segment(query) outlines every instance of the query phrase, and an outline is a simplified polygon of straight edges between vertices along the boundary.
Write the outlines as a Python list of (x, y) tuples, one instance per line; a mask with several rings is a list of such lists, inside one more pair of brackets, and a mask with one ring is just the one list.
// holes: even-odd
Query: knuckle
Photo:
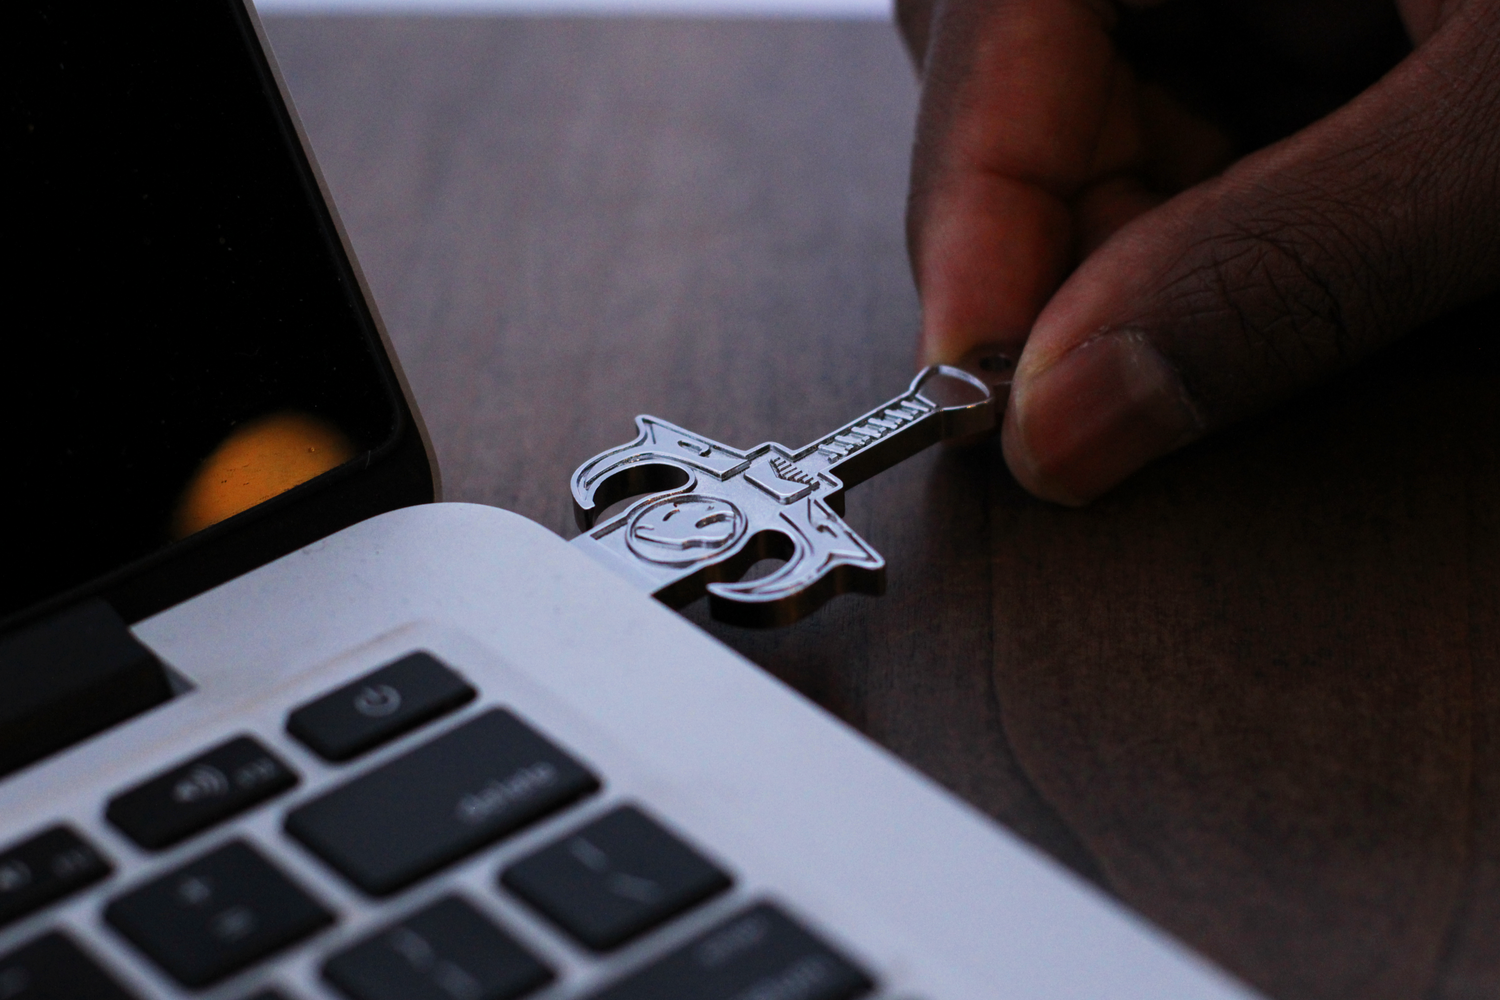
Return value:
[[(1346, 367), (1367, 351), (1380, 311), (1372, 284), (1367, 235), (1351, 233), (1345, 220), (1315, 209), (1302, 209), (1223, 227), (1191, 248), (1177, 277), (1169, 286), (1170, 310), (1176, 315), (1165, 350), (1181, 365), (1184, 382), (1193, 398), (1232, 408), (1236, 402), (1267, 391), (1280, 396), (1330, 371)], [(1256, 388), (1247, 393), (1247, 378)]]
[(1143, 323), (1177, 366), (1189, 393), (1219, 417), (1234, 417), (1350, 364), (1445, 310), (1500, 286), (1500, 72), (1500, 0), (1482, 0), (1484, 32), (1447, 33), (1441, 44), (1422, 48), (1381, 91), (1309, 130), (1304, 139), (1217, 183), (1211, 182), (1193, 206), (1193, 216), (1178, 215), (1166, 237), (1177, 255), (1159, 266), (1153, 294), (1142, 299)]

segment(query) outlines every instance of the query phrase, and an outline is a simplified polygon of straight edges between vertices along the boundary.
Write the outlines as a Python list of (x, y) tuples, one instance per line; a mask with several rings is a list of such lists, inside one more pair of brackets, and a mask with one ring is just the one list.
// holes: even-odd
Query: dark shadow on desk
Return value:
[(1493, 741), (1500, 618), (1500, 357), (1491, 334), (1500, 311), (1491, 304), (1450, 321), (1347, 377), (1325, 393), (1161, 463), (1087, 511), (1063, 512), (1011, 494), (992, 507), (997, 692), (1017, 760), (1098, 861), (1120, 896), (1280, 997), (1395, 997), (1494, 994), (1495, 976), (1496, 748)]

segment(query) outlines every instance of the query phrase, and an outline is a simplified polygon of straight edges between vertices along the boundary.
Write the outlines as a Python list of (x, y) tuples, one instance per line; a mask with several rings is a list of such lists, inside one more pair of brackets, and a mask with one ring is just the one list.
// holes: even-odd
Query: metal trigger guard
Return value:
[[(998, 418), (991, 386), (962, 369), (939, 366), (922, 370), (903, 394), (798, 450), (772, 442), (747, 450), (736, 449), (655, 417), (638, 415), (636, 440), (597, 455), (576, 470), (571, 482), (576, 521), (584, 532), (572, 543), (676, 608), (708, 592), (714, 618), (752, 627), (786, 624), (801, 618), (840, 592), (883, 593), (885, 561), (840, 518), (844, 490), (940, 440), (977, 436), (993, 429)], [(767, 576), (748, 581), (739, 579), (750, 566), (763, 558), (782, 558), (785, 564)], [(623, 511), (598, 524), (598, 514), (628, 497), (639, 497)]]

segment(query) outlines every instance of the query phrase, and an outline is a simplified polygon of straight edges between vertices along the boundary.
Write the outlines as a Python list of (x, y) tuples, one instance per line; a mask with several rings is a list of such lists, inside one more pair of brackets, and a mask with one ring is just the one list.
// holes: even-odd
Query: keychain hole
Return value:
[(970, 350), (957, 365), (974, 375), (997, 391), (1009, 386), (1014, 376), (1016, 359), (1013, 353), (996, 345), (983, 345)]

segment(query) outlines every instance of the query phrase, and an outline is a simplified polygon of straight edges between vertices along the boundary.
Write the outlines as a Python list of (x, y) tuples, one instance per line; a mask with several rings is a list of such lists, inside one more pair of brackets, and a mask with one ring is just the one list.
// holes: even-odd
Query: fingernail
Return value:
[(1203, 427), (1174, 370), (1142, 334), (1130, 331), (1109, 332), (1079, 345), (1038, 373), (1027, 372), (1024, 360), (1013, 388), (1004, 442), (1007, 460), (1016, 476), (1034, 494), (1076, 506), (1097, 497), (1152, 460), (1200, 436)]

